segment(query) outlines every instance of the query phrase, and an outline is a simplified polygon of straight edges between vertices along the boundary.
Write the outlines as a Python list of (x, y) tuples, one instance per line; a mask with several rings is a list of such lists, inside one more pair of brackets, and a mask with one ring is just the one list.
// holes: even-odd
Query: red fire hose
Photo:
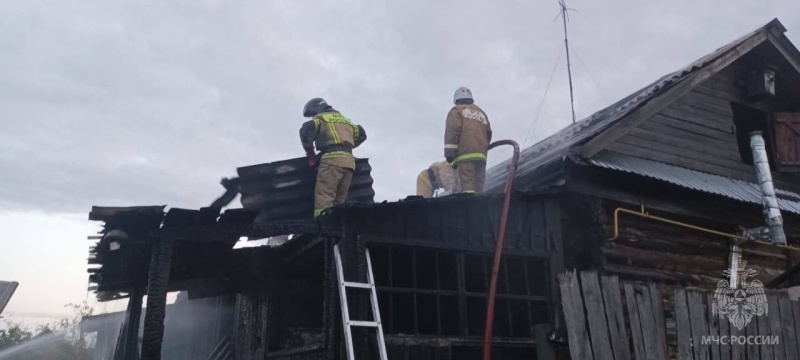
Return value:
[(497, 282), (505, 232), (513, 181), (518, 164), (520, 152), (518, 144), (512, 140), (500, 140), (489, 145), (489, 149), (502, 145), (513, 145), (514, 151), (511, 162), (508, 166), (508, 173), (505, 186), (504, 194), (504, 198), (495, 250), (487, 309), (486, 314), (486, 322), (484, 338), (484, 360), (490, 360), (491, 356), (491, 346), (495, 303)]

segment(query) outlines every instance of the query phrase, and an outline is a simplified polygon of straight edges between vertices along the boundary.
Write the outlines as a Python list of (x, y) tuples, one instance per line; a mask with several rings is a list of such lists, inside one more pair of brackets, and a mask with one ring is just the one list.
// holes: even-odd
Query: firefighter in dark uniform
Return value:
[(351, 150), (360, 145), (366, 140), (367, 136), (362, 126), (353, 124), (351, 120), (333, 108), (324, 100), (320, 98), (314, 98), (305, 105), (303, 111), (303, 116), (311, 119), (303, 124), (299, 132), (302, 145), (309, 160), (309, 166), (314, 166), (317, 158), (315, 151), (315, 145), (321, 156), (315, 185), (314, 204), (314, 218), (318, 217), (321, 212), (328, 208), (345, 202), (355, 169), (355, 158)]
[(483, 110), (474, 103), (471, 91), (465, 87), (459, 87), (454, 94), (454, 106), (447, 115), (444, 142), (444, 153), (446, 160), (456, 168), (458, 192), (478, 194), (483, 193), (484, 187), (488, 147), (491, 141), (492, 131), (488, 117)]

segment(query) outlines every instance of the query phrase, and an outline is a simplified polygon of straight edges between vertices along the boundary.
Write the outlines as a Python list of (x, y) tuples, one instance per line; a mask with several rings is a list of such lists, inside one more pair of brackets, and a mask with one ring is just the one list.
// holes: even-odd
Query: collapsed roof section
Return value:
[[(227, 191), (210, 205), (219, 208), (227, 206), (240, 193), (243, 208), (255, 210), (260, 212), (256, 221), (261, 223), (270, 221), (283, 220), (311, 219), (314, 209), (314, 188), (316, 180), (318, 165), (313, 167), (308, 166), (308, 161), (305, 157), (243, 167), (236, 169), (240, 177), (222, 180), (222, 185)], [(371, 166), (368, 159), (356, 159), (356, 167), (347, 198), (347, 203), (370, 204), (374, 202), (375, 192), (372, 188)]]
[[(313, 201), (317, 167), (308, 167), (306, 158), (303, 157), (243, 167), (236, 169), (239, 176), (236, 180), (238, 191), (241, 195), (241, 203), (244, 209), (256, 210), (260, 212), (255, 221), (260, 222), (283, 220), (311, 219), (313, 215)], [(371, 168), (368, 159), (356, 159), (356, 168), (348, 195), (347, 202), (352, 203), (373, 203), (375, 194), (372, 185)]]
[[(306, 157), (237, 168), (239, 177), (223, 184), (229, 191), (209, 207), (193, 210), (174, 208), (165, 211), (167, 206), (93, 207), (88, 219), (104, 222), (100, 235), (89, 237), (98, 243), (90, 249), (90, 289), (95, 291), (101, 301), (125, 297), (130, 288), (146, 284), (152, 246), (159, 237), (168, 236), (181, 241), (175, 248), (173, 269), (169, 281), (178, 289), (190, 289), (196, 279), (217, 279), (226, 282), (231, 272), (246, 270), (238, 259), (246, 251), (239, 251), (235, 256), (232, 247), (242, 236), (257, 239), (280, 235), (318, 232), (318, 226), (312, 219), (314, 190), (317, 167), (308, 167)], [(373, 204), (374, 194), (368, 159), (357, 159), (355, 172), (347, 201), (352, 204)], [(241, 194), (242, 209), (220, 210), (234, 199), (237, 192)], [(268, 252), (256, 248), (255, 252)]]
[[(192, 280), (196, 275), (211, 277), (216, 274), (205, 273), (211, 271), (204, 265), (211, 262), (231, 263), (230, 251), (240, 235), (256, 216), (257, 212), (240, 209), (232, 209), (220, 214), (219, 209), (207, 208), (192, 210), (173, 208), (165, 212), (165, 206), (139, 206), (135, 207), (93, 207), (88, 219), (104, 222), (103, 229), (98, 236), (89, 237), (98, 242), (90, 249), (89, 266), (90, 290), (95, 290), (99, 300), (103, 301), (126, 297), (132, 288), (146, 283), (152, 245), (157, 242), (161, 232), (186, 233), (185, 229), (189, 228), (208, 233), (213, 239), (200, 244), (177, 245), (174, 254), (177, 261), (171, 275), (176, 282)], [(203, 238), (197, 238), (197, 242), (202, 242)]]

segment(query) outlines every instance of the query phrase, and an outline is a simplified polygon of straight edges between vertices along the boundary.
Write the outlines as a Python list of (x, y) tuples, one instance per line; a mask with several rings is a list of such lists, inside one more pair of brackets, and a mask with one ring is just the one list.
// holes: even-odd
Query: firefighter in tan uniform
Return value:
[(355, 169), (355, 158), (352, 153), (352, 149), (356, 148), (366, 140), (367, 136), (362, 126), (353, 124), (350, 119), (342, 115), (339, 111), (335, 110), (321, 98), (314, 98), (307, 103), (303, 110), (303, 116), (313, 118), (303, 124), (299, 132), (302, 145), (309, 160), (309, 166), (315, 166), (316, 156), (314, 146), (320, 151), (321, 157), (316, 180), (314, 202), (314, 218), (318, 217), (322, 211), (330, 207), (344, 203), (346, 199)]
[(444, 143), (444, 152), (446, 160), (456, 168), (458, 182), (457, 187), (459, 192), (482, 194), (484, 187), (488, 147), (491, 141), (492, 131), (488, 117), (482, 109), (475, 105), (471, 91), (465, 87), (460, 87), (454, 92), (454, 106), (447, 115)]
[(417, 195), (426, 198), (431, 198), (436, 190), (441, 188), (445, 190), (445, 194), (453, 193), (455, 185), (454, 170), (452, 166), (447, 161), (435, 162), (427, 169), (419, 173), (417, 180)]

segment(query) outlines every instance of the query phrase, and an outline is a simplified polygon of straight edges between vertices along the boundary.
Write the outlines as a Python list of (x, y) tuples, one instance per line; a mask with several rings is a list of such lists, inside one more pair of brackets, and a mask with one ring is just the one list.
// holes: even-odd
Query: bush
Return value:
[(93, 309), (84, 303), (80, 305), (74, 304), (65, 305), (73, 310), (73, 316), (65, 318), (55, 322), (38, 327), (35, 334), (18, 323), (6, 322), (7, 329), (0, 331), (0, 359), (7, 360), (37, 359), (46, 360), (92, 360), (91, 352), (93, 345), (91, 344), (93, 339), (88, 339), (80, 330), (79, 324), (82, 318), (92, 314)]

